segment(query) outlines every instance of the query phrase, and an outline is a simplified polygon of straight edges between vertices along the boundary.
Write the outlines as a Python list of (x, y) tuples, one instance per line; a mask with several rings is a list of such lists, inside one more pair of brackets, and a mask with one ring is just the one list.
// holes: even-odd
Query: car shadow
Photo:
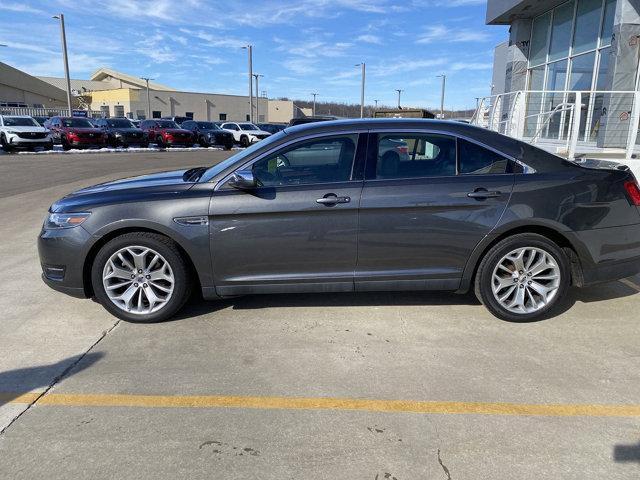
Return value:
[(33, 392), (33, 390), (47, 388), (64, 378), (77, 373), (90, 367), (104, 356), (104, 353), (99, 352), (95, 352), (84, 355), (78, 355), (72, 356), (51, 364), (42, 365), (11, 370), (0, 372), (0, 406), (10, 402), (25, 393)]
[(632, 462), (636, 462), (640, 464), (640, 440), (638, 443), (629, 445), (619, 444), (614, 446), (613, 454), (613, 458), (615, 462), (623, 463)]
[[(214, 301), (206, 301), (195, 295), (172, 320), (179, 320), (209, 314), (223, 309), (246, 310), (279, 307), (296, 307), (375, 306), (404, 306), (481, 305), (472, 292), (462, 294), (440, 291), (408, 291), (404, 292), (359, 292), (337, 293), (315, 293), (248, 295)], [(576, 303), (590, 303), (626, 297), (639, 294), (640, 292), (618, 281), (584, 288), (571, 288), (563, 302), (547, 316), (542, 316), (532, 322), (547, 320), (570, 310)]]

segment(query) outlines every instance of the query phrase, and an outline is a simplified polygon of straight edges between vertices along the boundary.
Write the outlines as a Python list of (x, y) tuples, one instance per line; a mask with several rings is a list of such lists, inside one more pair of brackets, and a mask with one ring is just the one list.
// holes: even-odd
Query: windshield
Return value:
[(202, 129), (211, 130), (222, 130), (217, 125), (211, 122), (197, 122), (198, 127)]
[(179, 128), (177, 124), (173, 121), (165, 120), (159, 120), (161, 121), (156, 121), (157, 125), (161, 128), (173, 128), (177, 129)]
[(133, 126), (129, 120), (125, 119), (108, 119), (106, 121), (109, 127), (116, 128), (133, 128)]
[(259, 130), (256, 126), (250, 123), (241, 123), (239, 125), (242, 130)]
[(269, 145), (282, 139), (286, 134), (283, 130), (274, 135), (269, 136), (267, 139), (258, 142), (225, 160), (209, 168), (200, 178), (200, 182), (207, 182), (226, 169), (236, 163), (240, 163), (244, 159), (251, 155), (258, 150), (268, 147)]
[(81, 118), (62, 118), (62, 123), (64, 127), (87, 128), (95, 128), (88, 120)]
[(4, 125), (9, 127), (22, 126), (41, 126), (31, 118), (27, 117), (4, 117)]

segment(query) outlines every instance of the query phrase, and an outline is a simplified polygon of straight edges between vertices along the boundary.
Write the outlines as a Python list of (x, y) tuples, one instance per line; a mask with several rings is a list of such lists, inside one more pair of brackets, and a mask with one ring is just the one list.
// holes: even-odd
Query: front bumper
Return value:
[(84, 261), (93, 237), (81, 226), (72, 228), (52, 230), (41, 230), (38, 240), (38, 250), (42, 271), (42, 279), (47, 285), (56, 290), (75, 297), (86, 298), (89, 290), (84, 280)]
[(53, 141), (50, 136), (43, 138), (34, 139), (28, 138), (23, 138), (16, 135), (12, 135), (7, 137), (7, 142), (11, 147), (18, 148), (31, 148), (40, 146), (42, 147), (53, 146)]
[(93, 138), (94, 139), (87, 139), (82, 138), (78, 139), (67, 139), (69, 145), (76, 147), (102, 147), (106, 145), (106, 140)]

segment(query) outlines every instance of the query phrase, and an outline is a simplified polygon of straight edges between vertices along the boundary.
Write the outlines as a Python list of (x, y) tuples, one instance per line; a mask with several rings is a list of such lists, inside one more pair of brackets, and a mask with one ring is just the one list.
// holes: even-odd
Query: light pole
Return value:
[(396, 89), (396, 91), (398, 94), (398, 109), (401, 109), (401, 93), (405, 90), (400, 89)]
[(442, 81), (441, 100), (440, 113), (440, 119), (444, 119), (444, 104), (445, 94), (446, 76), (445, 74), (437, 75), (437, 77), (442, 77)]
[(316, 98), (318, 95), (318, 93), (311, 93), (311, 94), (313, 97), (313, 103), (312, 112), (312, 116), (315, 116), (316, 114)]
[(249, 73), (248, 71), (249, 89), (249, 121), (253, 123), (253, 93), (252, 84), (253, 80), (252, 59), (252, 45), (248, 45), (241, 48), (247, 49), (248, 53), (248, 67)]
[(258, 89), (259, 83), (259, 78), (265, 76), (261, 74), (252, 74), (255, 79), (256, 86), (255, 89), (256, 95), (255, 93), (256, 103), (256, 122), (259, 122), (259, 87)]
[(69, 116), (72, 116), (73, 112), (72, 111), (71, 88), (69, 70), (67, 48), (65, 28), (64, 16), (62, 13), (51, 18), (59, 20), (60, 24), (61, 32), (61, 38), (63, 58), (65, 73), (67, 91), (68, 111)]
[(364, 104), (365, 88), (366, 68), (366, 64), (363, 62), (354, 66), (361, 66), (361, 99), (360, 118), (364, 118)]
[(375, 105), (375, 109), (377, 109), (379, 100), (378, 99), (374, 99)]
[(145, 80), (146, 84), (147, 105), (147, 119), (151, 119), (151, 109), (149, 85), (149, 80), (155, 80), (151, 78), (141, 77), (141, 79)]

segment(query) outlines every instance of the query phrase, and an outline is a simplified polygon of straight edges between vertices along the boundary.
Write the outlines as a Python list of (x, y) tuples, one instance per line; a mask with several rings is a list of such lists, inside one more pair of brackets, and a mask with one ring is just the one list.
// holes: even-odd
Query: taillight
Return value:
[(624, 183), (624, 187), (632, 203), (636, 206), (640, 206), (640, 188), (636, 181), (628, 181)]

